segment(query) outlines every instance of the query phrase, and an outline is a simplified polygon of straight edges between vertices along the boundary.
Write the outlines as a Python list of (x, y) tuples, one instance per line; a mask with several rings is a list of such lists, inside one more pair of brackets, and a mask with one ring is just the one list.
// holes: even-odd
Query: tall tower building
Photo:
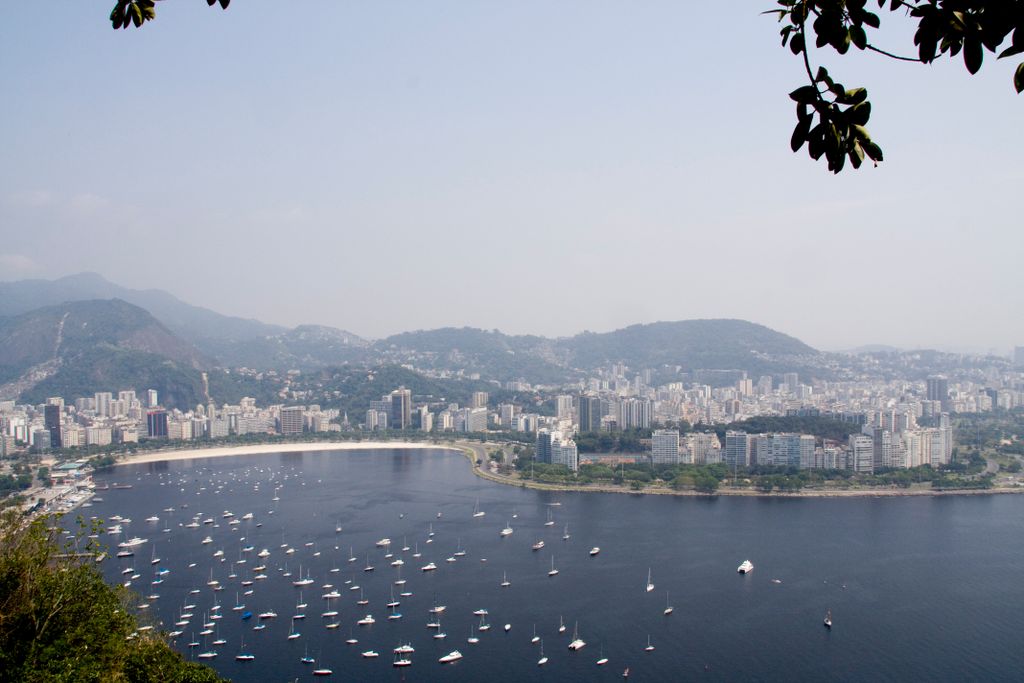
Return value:
[(486, 408), (487, 406), (489, 397), (488, 392), (478, 391), (472, 393), (471, 400), (471, 408)]
[(62, 448), (61, 427), (61, 415), (62, 409), (60, 405), (47, 403), (44, 408), (44, 424), (46, 429), (50, 435), (50, 448)]
[(579, 396), (579, 431), (583, 433), (600, 431), (601, 419), (601, 400), (595, 397), (585, 396)]
[(950, 407), (948, 380), (945, 376), (941, 375), (928, 376), (926, 383), (927, 400), (934, 401), (939, 401), (942, 405), (942, 409), (948, 411)]
[(400, 388), (390, 393), (391, 403), (391, 411), (389, 422), (390, 428), (402, 430), (411, 428), (411, 389)]

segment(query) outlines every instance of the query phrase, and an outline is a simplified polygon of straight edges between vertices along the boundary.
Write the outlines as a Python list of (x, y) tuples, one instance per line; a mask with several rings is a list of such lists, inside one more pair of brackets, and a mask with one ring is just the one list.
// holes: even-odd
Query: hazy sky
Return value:
[[(1014, 64), (988, 55), (981, 75), (970, 78), (960, 61), (925, 67), (871, 57), (822, 55), (841, 82), (867, 86), (875, 108), (870, 129), (888, 157), (883, 166), (835, 176), (788, 147), (795, 113), (786, 93), (804, 83), (801, 62), (780, 48), (775, 19), (760, 14), (772, 1), (487, 1), (296, 2), (237, 0), (226, 13), (199, 0), (160, 1), (155, 23), (115, 33), (107, 22), (111, 1), (60, 3), (42, 12), (36, 2), (4, 2), (0, 15), (0, 280), (59, 276), (91, 269), (124, 286), (162, 288), (193, 304), (282, 324), (321, 322), (373, 338), (411, 329), (466, 325), (548, 335), (610, 330), (637, 322), (733, 316), (760, 322), (827, 350), (869, 343), (1005, 349), (1024, 342), (1024, 289), (1021, 285), (1024, 101), (1010, 85)], [(880, 37), (883, 47), (909, 52), (909, 32), (897, 29)]]

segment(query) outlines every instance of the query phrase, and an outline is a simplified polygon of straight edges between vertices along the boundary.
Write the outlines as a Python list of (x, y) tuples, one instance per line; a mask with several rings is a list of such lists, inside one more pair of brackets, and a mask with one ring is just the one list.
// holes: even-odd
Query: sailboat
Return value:
[(347, 561), (350, 563), (354, 562), (358, 559), (354, 556), (353, 552), (353, 548), (354, 547), (350, 546), (350, 555)]
[(602, 666), (606, 665), (609, 661), (607, 657), (604, 657), (603, 652), (603, 644), (600, 649), (600, 653), (599, 658), (596, 662), (596, 666)]
[(645, 652), (649, 652), (654, 651), (655, 647), (651, 644), (650, 639), (650, 635), (648, 634), (646, 647), (644, 649)]
[(474, 508), (473, 517), (476, 518), (485, 516), (486, 512), (479, 510), (479, 498), (477, 498)]
[(240, 649), (239, 653), (235, 657), (236, 661), (253, 661), (256, 656), (248, 652), (246, 652), (244, 644), (244, 636), (242, 636), (240, 644)]
[(669, 603), (669, 594), (666, 590), (666, 606), (663, 612), (664, 615), (670, 615), (674, 611), (674, 607)]
[(578, 621), (574, 625), (573, 639), (567, 648), (574, 651), (582, 649), (585, 645), (585, 641), (580, 638), (578, 634)]
[(558, 629), (559, 634), (560, 633), (564, 633), (566, 629), (562, 616), (560, 614), (560, 621)]
[(505, 527), (500, 531), (500, 536), (505, 537), (511, 535), (513, 532), (513, 530), (509, 523), (507, 522)]
[(474, 633), (472, 625), (470, 627), (470, 635), (467, 639), (468, 644), (475, 644), (479, 643), (479, 639)]
[(552, 514), (550, 509), (548, 509), (547, 514), (547, 519), (545, 523), (544, 522), (544, 526), (553, 526), (555, 523), (553, 519)]
[(315, 663), (315, 659), (308, 655), (308, 645), (304, 654), (304, 655), (301, 659), (300, 657), (300, 662), (304, 664), (311, 664)]
[(537, 663), (538, 666), (544, 666), (548, 661), (548, 657), (544, 653), (543, 646), (543, 642), (541, 639), (540, 646), (540, 657)]
[(562, 538), (564, 540), (569, 540), (571, 537), (569, 531), (569, 527), (568, 522), (565, 526)]
[(500, 585), (502, 588), (510, 586), (510, 582), (507, 578), (507, 573), (503, 571), (503, 579)]
[(539, 642), (540, 638), (537, 634), (536, 630), (536, 626), (534, 623), (533, 628), (533, 636), (530, 642), (535, 644)]
[(827, 629), (832, 629), (832, 616), (831, 611), (832, 610), (828, 609), (825, 616), (823, 621), (824, 625)]
[(652, 577), (650, 567), (649, 569), (648, 577), (646, 585), (646, 592), (650, 592), (654, 590), (654, 585), (652, 582)]
[(558, 570), (555, 567), (554, 560), (554, 556), (552, 556), (552, 561), (551, 568), (548, 573), (548, 577), (552, 577), (558, 574)]

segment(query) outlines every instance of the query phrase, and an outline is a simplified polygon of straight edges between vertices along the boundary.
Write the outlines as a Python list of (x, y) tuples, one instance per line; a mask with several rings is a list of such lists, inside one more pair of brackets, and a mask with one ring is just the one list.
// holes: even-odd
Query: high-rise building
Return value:
[(513, 418), (515, 414), (515, 404), (500, 404), (498, 407), (498, 413), (500, 426), (504, 429), (510, 430), (512, 427)]
[(478, 391), (472, 393), (470, 407), (475, 408), (486, 408), (488, 404), (488, 392)]
[(644, 399), (629, 398), (622, 401), (619, 407), (619, 426), (623, 429), (632, 429), (641, 428), (645, 429), (650, 427), (652, 407), (651, 401)]
[(48, 403), (44, 406), (44, 425), (50, 435), (50, 448), (62, 448), (61, 425), (61, 419), (62, 409), (60, 405)]
[(556, 399), (556, 414), (559, 419), (571, 419), (573, 412), (573, 399), (571, 395), (559, 395)]
[(551, 463), (557, 465), (563, 465), (573, 472), (577, 472), (579, 467), (578, 451), (575, 442), (570, 439), (564, 439), (559, 436), (551, 445)]
[(167, 438), (168, 434), (168, 417), (166, 411), (160, 409), (155, 410), (151, 410), (147, 412), (147, 433), (150, 438)]
[(293, 406), (281, 408), (279, 418), (279, 433), (285, 435), (302, 434), (304, 425), (303, 415), (304, 409), (300, 406)]
[(672, 429), (668, 430), (655, 430), (652, 435), (652, 464), (666, 464), (675, 465), (680, 463), (680, 436), (677, 430)]
[(101, 417), (106, 417), (111, 416), (111, 404), (113, 397), (111, 392), (97, 392), (94, 394), (95, 408), (96, 414)]
[(745, 432), (733, 431), (726, 431), (725, 446), (723, 454), (723, 462), (730, 467), (745, 467), (751, 465), (751, 454), (753, 441), (750, 434)]
[(601, 421), (601, 402), (599, 398), (588, 396), (579, 396), (579, 429), (580, 433), (596, 432), (600, 431)]
[(864, 473), (871, 474), (874, 470), (874, 456), (873, 439), (863, 434), (850, 434), (848, 441), (848, 446), (849, 450), (848, 459), (848, 468), (857, 473)]
[(783, 374), (783, 381), (787, 386), (789, 393), (795, 393), (799, 384), (799, 378), (798, 373), (792, 372)]
[(149, 389), (147, 392), (147, 407), (151, 408), (155, 408), (159, 406), (158, 394), (157, 390), (153, 389)]
[(948, 380), (945, 376), (939, 375), (936, 375), (927, 377), (926, 384), (926, 396), (927, 400), (940, 402), (942, 406), (942, 410), (949, 410), (949, 395)]
[(536, 462), (550, 464), (552, 451), (553, 433), (545, 429), (538, 430), (535, 446), (535, 458)]
[(390, 393), (391, 405), (389, 424), (390, 422), (390, 428), (403, 430), (411, 428), (411, 389), (400, 388)]

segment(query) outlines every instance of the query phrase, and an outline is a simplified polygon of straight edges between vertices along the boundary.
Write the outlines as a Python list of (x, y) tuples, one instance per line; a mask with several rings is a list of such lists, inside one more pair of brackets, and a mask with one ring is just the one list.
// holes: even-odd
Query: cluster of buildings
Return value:
[(289, 435), (340, 430), (338, 410), (322, 409), (318, 405), (300, 406), (277, 405), (259, 408), (253, 398), (244, 398), (236, 405), (207, 403), (185, 412), (160, 406), (157, 390), (149, 390), (140, 397), (133, 389), (116, 393), (98, 392), (92, 397), (81, 397), (68, 404), (62, 397), (50, 397), (43, 406), (18, 405), (11, 401), (0, 401), (0, 456), (10, 452), (18, 442), (39, 451), (60, 448), (136, 443), (142, 438), (176, 440), (187, 440), (261, 433)]

